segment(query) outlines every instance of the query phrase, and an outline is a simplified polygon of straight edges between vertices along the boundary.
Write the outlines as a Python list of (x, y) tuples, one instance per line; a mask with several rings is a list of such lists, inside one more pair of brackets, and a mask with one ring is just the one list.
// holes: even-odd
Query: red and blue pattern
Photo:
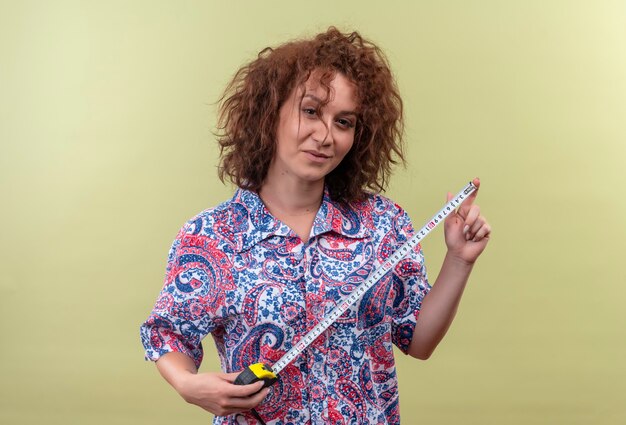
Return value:
[[(331, 200), (326, 192), (314, 222), (309, 241), (305, 243), (284, 224), (271, 216), (256, 193), (239, 189), (231, 200), (203, 212), (188, 222), (178, 234), (169, 253), (165, 284), (149, 317), (140, 329), (147, 359), (153, 360), (170, 351), (184, 352), (200, 365), (203, 353), (201, 342), (209, 333), (213, 336), (224, 372), (238, 372), (254, 362), (273, 364), (292, 347), (380, 264), (414, 234), (409, 217), (398, 205), (379, 195), (369, 195), (366, 200), (346, 207)], [(257, 410), (268, 424), (399, 424), (398, 386), (392, 344), (404, 351), (408, 350), (422, 300), (429, 288), (420, 246), (371, 289), (335, 323), (310, 345), (308, 349), (281, 372), (278, 381)], [(214, 418), (214, 424), (258, 423), (250, 414)]]

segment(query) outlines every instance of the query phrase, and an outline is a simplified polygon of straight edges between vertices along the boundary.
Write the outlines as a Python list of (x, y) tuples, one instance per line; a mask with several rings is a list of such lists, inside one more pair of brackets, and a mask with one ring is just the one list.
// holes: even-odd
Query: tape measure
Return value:
[(463, 189), (438, 212), (417, 232), (404, 244), (389, 257), (362, 283), (351, 293), (339, 302), (337, 306), (312, 329), (306, 334), (285, 354), (271, 367), (262, 363), (256, 363), (249, 366), (238, 375), (234, 383), (238, 385), (245, 385), (264, 380), (263, 388), (271, 385), (278, 380), (278, 374), (292, 361), (297, 357), (319, 336), (343, 314), (347, 309), (358, 301), (365, 293), (370, 288), (390, 271), (434, 229), (440, 223), (453, 211), (472, 193), (478, 188), (471, 182)]

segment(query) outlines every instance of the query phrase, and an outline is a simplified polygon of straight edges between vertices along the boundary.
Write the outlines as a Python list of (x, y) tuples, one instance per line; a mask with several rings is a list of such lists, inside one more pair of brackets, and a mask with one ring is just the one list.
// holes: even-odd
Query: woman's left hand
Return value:
[[(446, 218), (444, 226), (445, 230), (445, 239), (449, 254), (472, 265), (483, 251), (489, 241), (491, 232), (491, 227), (483, 215), (481, 215), (479, 206), (474, 203), (477, 196), (480, 180), (476, 177), (472, 182), (477, 188), (460, 206), (457, 211), (451, 214)], [(448, 201), (452, 199), (453, 195), (448, 193)]]

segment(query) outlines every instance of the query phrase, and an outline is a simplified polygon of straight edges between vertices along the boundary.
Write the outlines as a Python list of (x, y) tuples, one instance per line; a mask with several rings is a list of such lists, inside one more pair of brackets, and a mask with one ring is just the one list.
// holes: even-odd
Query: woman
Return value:
[[(428, 284), (421, 247), (417, 248), (281, 372), (277, 384), (262, 389), (263, 382), (240, 386), (232, 384), (239, 372), (252, 363), (273, 364), (394, 251), (415, 233), (409, 218), (400, 207), (377, 193), (385, 188), (393, 163), (404, 160), (402, 145), (402, 101), (382, 51), (356, 33), (344, 34), (333, 28), (311, 39), (298, 40), (261, 52), (256, 60), (241, 68), (225, 91), (220, 110), (221, 179), (231, 179), (239, 188), (232, 199), (193, 218), (181, 229), (170, 250), (165, 284), (153, 311), (141, 330), (147, 358), (156, 362), (159, 371), (184, 399), (216, 415), (213, 423), (258, 423), (249, 410), (255, 408), (267, 424), (399, 423), (399, 399), (392, 345), (415, 358), (427, 359), (445, 334), (454, 316), (473, 265), (488, 242), (491, 228), (474, 203), (475, 193), (445, 222), (445, 239), (448, 251), (433, 289)], [(222, 372), (197, 373), (202, 357), (202, 338), (211, 333), (221, 360)]]

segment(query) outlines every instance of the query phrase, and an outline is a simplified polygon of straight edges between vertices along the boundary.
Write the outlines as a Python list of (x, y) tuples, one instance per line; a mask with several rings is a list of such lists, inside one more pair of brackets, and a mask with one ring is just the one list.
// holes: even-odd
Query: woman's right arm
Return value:
[(248, 385), (237, 385), (233, 383), (239, 373), (198, 373), (194, 361), (188, 356), (179, 352), (170, 352), (160, 357), (156, 362), (157, 368), (166, 381), (180, 394), (183, 399), (189, 403), (194, 404), (208, 411), (217, 416), (224, 416), (249, 410), (257, 406), (268, 394), (270, 388), (263, 388), (263, 381), (256, 382)]

